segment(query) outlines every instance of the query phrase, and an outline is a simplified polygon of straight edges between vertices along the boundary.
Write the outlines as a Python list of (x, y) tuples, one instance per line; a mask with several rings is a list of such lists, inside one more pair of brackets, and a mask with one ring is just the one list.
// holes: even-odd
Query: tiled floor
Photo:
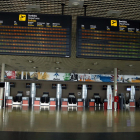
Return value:
[(23, 109), (17, 108), (8, 108), (1, 110), (0, 111), (0, 131), (10, 131), (31, 132), (72, 132), (76, 133), (99, 132), (140, 132), (140, 109), (136, 109), (136, 110), (133, 108), (121, 111), (104, 110), (101, 108), (96, 108), (92, 107), (87, 109), (81, 108), (58, 108), (60, 109), (52, 108), (48, 108), (40, 110), (39, 108), (30, 109), (26, 108), (21, 108)]

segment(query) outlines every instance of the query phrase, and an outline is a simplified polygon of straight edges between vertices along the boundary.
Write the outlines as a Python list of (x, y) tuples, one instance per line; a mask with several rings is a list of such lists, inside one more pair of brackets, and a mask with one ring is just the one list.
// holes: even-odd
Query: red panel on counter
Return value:
[(107, 102), (104, 102), (104, 109), (107, 110)]
[(56, 101), (50, 101), (50, 105), (56, 105)]
[(89, 102), (89, 106), (95, 106), (95, 102)]
[(6, 102), (8, 104), (12, 104), (12, 100), (11, 99), (7, 99)]
[(130, 102), (129, 104), (130, 108), (131, 106), (135, 106), (135, 102)]
[(68, 102), (64, 101), (63, 100), (62, 105), (68, 105)]
[(22, 104), (28, 104), (28, 100), (24, 100), (23, 99)]
[(78, 106), (83, 106), (83, 102), (78, 102)]
[(40, 101), (34, 101), (34, 105), (40, 105)]

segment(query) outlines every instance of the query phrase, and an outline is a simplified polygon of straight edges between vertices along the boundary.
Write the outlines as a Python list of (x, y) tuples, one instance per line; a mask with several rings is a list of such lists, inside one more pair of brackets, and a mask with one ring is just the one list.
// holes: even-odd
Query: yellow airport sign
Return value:
[(117, 24), (117, 20), (111, 20), (111, 26), (115, 26), (116, 28)]
[(26, 21), (26, 15), (24, 14), (19, 14), (19, 21)]

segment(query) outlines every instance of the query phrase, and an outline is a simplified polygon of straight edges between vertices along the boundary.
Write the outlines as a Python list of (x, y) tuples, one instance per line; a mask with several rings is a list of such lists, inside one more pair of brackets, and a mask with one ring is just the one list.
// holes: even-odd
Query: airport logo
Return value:
[(117, 27), (117, 20), (111, 20), (111, 26), (113, 26)]
[(24, 14), (19, 14), (19, 21), (26, 21), (26, 15)]
[(52, 79), (55, 80), (61, 80), (58, 78), (57, 77), (58, 76), (60, 75), (56, 72), (54, 75), (55, 77), (56, 75), (56, 78)]

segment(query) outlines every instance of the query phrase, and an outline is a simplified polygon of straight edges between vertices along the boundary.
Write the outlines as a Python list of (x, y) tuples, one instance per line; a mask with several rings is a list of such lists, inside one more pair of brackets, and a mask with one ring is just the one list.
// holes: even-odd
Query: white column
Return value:
[[(117, 68), (114, 68), (114, 90), (113, 95), (114, 93), (114, 99), (116, 95), (117, 97)], [(114, 102), (114, 109), (116, 112), (117, 108), (117, 102)]]
[[(4, 82), (5, 69), (5, 65), (6, 64), (2, 63), (1, 74), (1, 81), (0, 82)], [(2, 108), (3, 100), (3, 94), (4, 88), (0, 88), (0, 110)]]

